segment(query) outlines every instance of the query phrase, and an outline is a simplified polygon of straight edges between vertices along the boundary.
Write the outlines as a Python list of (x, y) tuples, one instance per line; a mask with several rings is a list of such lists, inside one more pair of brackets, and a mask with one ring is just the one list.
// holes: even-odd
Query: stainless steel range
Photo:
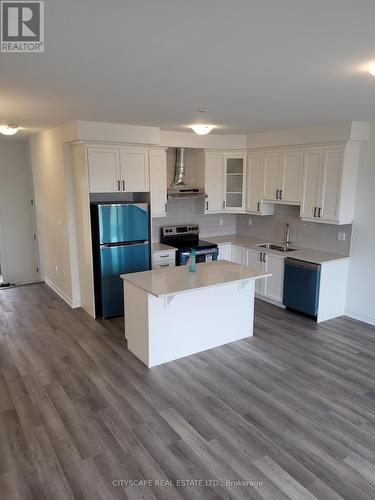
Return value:
[(186, 225), (166, 226), (161, 229), (161, 243), (177, 248), (176, 257), (176, 266), (186, 265), (189, 255), (191, 249), (195, 249), (196, 253), (196, 263), (203, 262), (216, 261), (218, 258), (218, 245), (204, 241), (199, 239), (199, 225), (195, 224)]

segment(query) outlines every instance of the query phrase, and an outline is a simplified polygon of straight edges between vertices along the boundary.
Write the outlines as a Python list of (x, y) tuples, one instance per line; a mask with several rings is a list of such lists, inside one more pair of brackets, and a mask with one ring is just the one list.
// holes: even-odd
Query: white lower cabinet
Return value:
[(243, 247), (238, 245), (228, 243), (219, 245), (219, 260), (228, 260), (232, 262), (254, 268), (254, 269), (272, 274), (270, 277), (256, 280), (255, 286), (256, 292), (259, 297), (281, 305), (283, 302), (284, 264), (285, 256), (266, 252), (262, 249), (257, 250)]
[(230, 244), (223, 244), (218, 246), (219, 249), (218, 260), (226, 260), (231, 261), (232, 259), (232, 248), (231, 250), (232, 245)]
[(246, 249), (240, 246), (235, 245), (231, 245), (232, 249), (231, 250), (231, 261), (238, 264), (243, 265), (245, 265), (245, 255)]
[(285, 257), (282, 255), (277, 255), (251, 249), (246, 249), (246, 261), (245, 265), (272, 274), (272, 276), (256, 281), (256, 293), (264, 298), (269, 299), (278, 303), (282, 303), (283, 301), (284, 262)]

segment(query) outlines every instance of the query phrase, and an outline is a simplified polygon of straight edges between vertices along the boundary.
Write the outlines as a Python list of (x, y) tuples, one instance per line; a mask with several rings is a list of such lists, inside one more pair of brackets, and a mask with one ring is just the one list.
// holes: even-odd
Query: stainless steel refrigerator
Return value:
[(105, 318), (122, 315), (124, 311), (123, 288), (123, 283), (119, 275), (123, 274), (150, 270), (149, 213), (148, 203), (117, 203), (113, 204), (91, 203), (91, 209), (92, 231), (96, 313), (97, 317)]

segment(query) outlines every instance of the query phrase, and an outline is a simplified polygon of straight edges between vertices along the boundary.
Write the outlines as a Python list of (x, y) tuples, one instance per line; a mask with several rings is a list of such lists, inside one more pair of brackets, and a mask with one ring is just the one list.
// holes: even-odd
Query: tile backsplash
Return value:
[[(204, 199), (188, 199), (184, 200), (180, 199), (178, 200), (168, 200), (168, 213), (167, 217), (152, 219), (152, 238), (153, 242), (160, 242), (160, 228), (164, 226), (178, 224), (188, 224), (190, 223), (199, 224), (200, 228), (200, 234), (203, 238), (206, 236), (216, 236), (236, 233), (236, 214), (220, 214), (204, 215)], [(222, 219), (223, 225), (219, 225)]]
[[(267, 216), (237, 215), (237, 228), (236, 232), (239, 234), (253, 236), (272, 241), (282, 242), (284, 238), (284, 225), (287, 221), (290, 225), (292, 238), (292, 243), (298, 246), (345, 255), (349, 255), (350, 251), (351, 235), (352, 225), (342, 225), (340, 226), (327, 224), (302, 221), (299, 216), (300, 208), (296, 206), (282, 205), (275, 205), (274, 216)], [(345, 233), (345, 241), (338, 241), (338, 233)], [(252, 226), (248, 222), (250, 218), (252, 222)]]
[[(276, 242), (282, 242), (284, 238), (284, 223), (289, 222), (291, 230), (292, 243), (298, 246), (345, 255), (350, 255), (351, 231), (352, 225), (344, 225), (340, 226), (302, 221), (299, 216), (300, 207), (283, 205), (275, 205), (274, 216), (257, 216), (245, 214), (241, 215), (229, 214), (220, 214), (204, 215), (204, 199), (192, 199), (182, 200), (168, 200), (168, 216), (163, 218), (152, 218), (152, 236), (153, 242), (160, 242), (160, 228), (167, 225), (197, 223), (200, 227), (200, 233), (202, 237), (238, 234), (253, 236)], [(345, 241), (338, 240), (338, 233), (345, 233)], [(250, 218), (253, 225), (247, 224)], [(223, 225), (219, 225), (222, 219)]]

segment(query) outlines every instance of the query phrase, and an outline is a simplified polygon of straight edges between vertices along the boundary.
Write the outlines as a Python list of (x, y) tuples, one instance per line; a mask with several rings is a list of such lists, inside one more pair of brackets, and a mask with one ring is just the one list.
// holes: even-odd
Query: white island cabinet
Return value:
[(248, 337), (253, 335), (253, 328), (255, 280), (270, 276), (264, 272), (223, 260), (214, 262), (197, 264), (195, 273), (190, 273), (187, 266), (155, 270), (123, 275), (125, 308), (125, 333), (128, 349), (148, 367), (153, 367), (186, 356)]

